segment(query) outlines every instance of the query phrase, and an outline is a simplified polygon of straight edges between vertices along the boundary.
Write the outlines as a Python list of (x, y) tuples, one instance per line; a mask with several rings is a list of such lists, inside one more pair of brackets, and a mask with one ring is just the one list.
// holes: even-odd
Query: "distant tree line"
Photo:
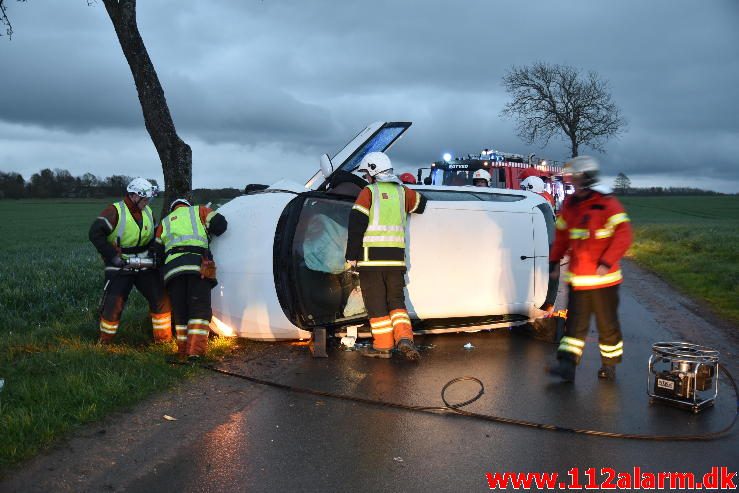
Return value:
[(613, 187), (614, 194), (619, 195), (638, 195), (642, 196), (669, 195), (681, 195), (685, 196), (690, 195), (724, 195), (723, 193), (695, 188), (687, 187), (645, 187), (637, 188), (631, 187), (631, 181), (625, 173), (620, 172), (617, 176), (614, 182)]
[(714, 195), (727, 195), (722, 193), (714, 191), (688, 187), (642, 187), (640, 188), (629, 188), (625, 190), (613, 190), (618, 195), (650, 196), (669, 195), (677, 196)]
[[(0, 171), (0, 199), (41, 198), (92, 198), (119, 197), (125, 194), (127, 185), (134, 178), (126, 175), (114, 175), (103, 178), (87, 173), (77, 177), (73, 176), (68, 170), (60, 169), (44, 169), (32, 175), (27, 182), (20, 173)], [(186, 195), (197, 203), (220, 202), (234, 198), (242, 194), (243, 190), (232, 188), (221, 188), (219, 189), (196, 189)], [(149, 181), (158, 186), (156, 179), (147, 178)]]
[[(125, 195), (127, 185), (134, 178), (123, 175), (114, 175), (103, 178), (87, 173), (77, 177), (73, 176), (68, 170), (60, 169), (52, 170), (48, 168), (32, 175), (27, 182), (22, 175), (16, 172), (6, 172), (0, 171), (0, 199), (41, 198), (97, 198)], [(157, 180), (149, 179), (153, 184), (157, 185)]]

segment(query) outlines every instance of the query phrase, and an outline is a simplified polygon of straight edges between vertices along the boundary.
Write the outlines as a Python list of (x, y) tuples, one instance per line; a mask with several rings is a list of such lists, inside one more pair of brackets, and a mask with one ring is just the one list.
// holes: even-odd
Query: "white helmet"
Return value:
[(382, 152), (370, 152), (363, 157), (357, 170), (360, 172), (365, 172), (369, 174), (369, 176), (373, 177), (381, 173), (392, 171), (392, 165), (390, 160), (387, 155)]
[(189, 207), (191, 206), (191, 202), (184, 198), (176, 198), (170, 205), (170, 209), (169, 207), (170, 213), (178, 204), (182, 204), (187, 206)]
[(473, 185), (475, 180), (482, 179), (486, 181), (488, 187), (490, 185), (491, 177), (490, 173), (486, 170), (482, 169), (479, 169), (473, 173), (473, 178), (472, 176), (473, 183)]
[(148, 180), (139, 177), (134, 179), (128, 184), (127, 188), (127, 192), (131, 193), (135, 193), (141, 197), (149, 198), (150, 199), (156, 196), (159, 188), (151, 184)]
[(540, 177), (536, 176), (529, 176), (521, 182), (521, 189), (524, 190), (539, 193), (543, 192), (545, 187), (544, 181)]
[(597, 161), (593, 157), (584, 155), (575, 157), (566, 163), (563, 170), (565, 174), (571, 174), (574, 176), (578, 176), (583, 178), (582, 187), (590, 188), (599, 182), (600, 167)]

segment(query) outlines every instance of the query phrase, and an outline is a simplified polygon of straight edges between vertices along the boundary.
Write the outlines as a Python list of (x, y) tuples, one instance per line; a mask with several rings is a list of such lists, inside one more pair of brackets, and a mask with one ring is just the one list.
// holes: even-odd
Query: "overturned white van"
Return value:
[[(367, 152), (388, 150), (411, 125), (406, 122), (378, 122), (367, 127), (333, 158), (323, 157), (321, 170), (305, 185), (284, 181), (232, 200), (218, 210), (229, 222), (228, 232), (213, 241), (212, 248), (218, 267), (219, 284), (213, 291), (213, 329), (220, 334), (263, 340), (305, 339), (318, 327), (332, 331), (368, 323), (358, 294), (358, 276), (345, 268), (344, 258), (350, 209), (364, 182), (352, 173)], [(412, 186), (429, 200), (423, 214), (409, 216), (406, 302), (416, 332), (438, 332), (503, 327), (526, 323), (541, 313), (539, 309), (555, 290), (548, 277), (548, 250), (553, 233), (553, 216), (544, 199), (534, 193), (502, 189), (462, 187)]]

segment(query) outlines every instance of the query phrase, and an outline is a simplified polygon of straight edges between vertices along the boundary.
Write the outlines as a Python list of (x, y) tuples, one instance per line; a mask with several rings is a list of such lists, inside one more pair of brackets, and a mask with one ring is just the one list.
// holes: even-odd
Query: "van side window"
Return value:
[(477, 192), (471, 187), (471, 191), (452, 191), (430, 190), (418, 190), (428, 201), (480, 201), (503, 202), (516, 202), (524, 199), (525, 197), (518, 195), (514, 195), (493, 193)]

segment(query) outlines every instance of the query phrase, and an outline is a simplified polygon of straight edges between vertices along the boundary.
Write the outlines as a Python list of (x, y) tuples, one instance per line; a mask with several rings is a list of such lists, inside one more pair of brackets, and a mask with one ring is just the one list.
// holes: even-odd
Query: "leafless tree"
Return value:
[(608, 139), (622, 133), (627, 124), (612, 99), (606, 82), (600, 79), (594, 71), (583, 74), (577, 69), (570, 66), (537, 62), (530, 66), (513, 67), (503, 76), (503, 85), (513, 99), (503, 109), (501, 116), (517, 119), (518, 135), (528, 143), (541, 142), (545, 147), (554, 134), (563, 134), (570, 140), (572, 157), (577, 156), (581, 145), (585, 145), (599, 151), (604, 151), (603, 146)]
[(631, 180), (622, 172), (620, 172), (614, 181), (614, 191), (618, 194), (623, 195), (627, 194), (631, 186)]
[[(173, 199), (190, 193), (192, 181), (192, 152), (190, 147), (178, 136), (161, 84), (138, 29), (136, 15), (136, 0), (102, 0), (114, 28), (124, 55), (129, 65), (135, 84), (143, 113), (146, 128), (153, 142), (161, 161), (165, 185), (165, 197), (163, 205), (163, 211)], [(6, 0), (0, 0), (0, 23), (5, 25), (7, 34), (12, 35), (12, 27), (6, 15)]]

